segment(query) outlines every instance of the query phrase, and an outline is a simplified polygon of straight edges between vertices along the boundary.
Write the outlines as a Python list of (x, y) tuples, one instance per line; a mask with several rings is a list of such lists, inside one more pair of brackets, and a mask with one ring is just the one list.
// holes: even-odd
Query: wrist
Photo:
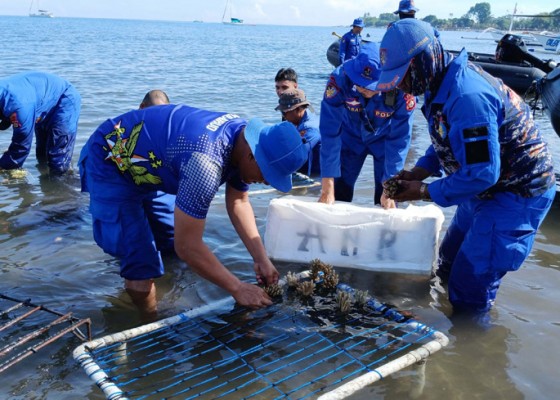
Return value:
[(424, 183), (421, 183), (420, 190), (420, 198), (423, 200), (431, 200), (431, 198), (430, 194), (428, 190), (428, 184)]

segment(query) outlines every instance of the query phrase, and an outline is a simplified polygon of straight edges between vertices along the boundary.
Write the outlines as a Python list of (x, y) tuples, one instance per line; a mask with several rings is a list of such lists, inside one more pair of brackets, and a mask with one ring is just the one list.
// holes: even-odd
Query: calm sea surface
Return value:
[[(271, 123), (279, 120), (273, 79), (278, 68), (292, 66), (300, 75), (301, 86), (318, 110), (326, 79), (332, 69), (325, 57), (333, 32), (344, 33), (347, 27), (224, 26), (220, 24), (74, 19), (43, 19), (20, 17), (0, 17), (3, 46), (0, 77), (37, 69), (54, 73), (70, 80), (82, 95), (83, 106), (73, 164), (87, 138), (103, 120), (137, 107), (147, 90), (158, 88), (165, 90), (173, 102), (237, 113), (245, 117), (258, 116)], [(557, 368), (560, 363), (560, 295), (560, 205), (556, 202), (542, 227), (530, 257), (520, 270), (505, 277), (488, 325), (485, 329), (449, 318), (451, 310), (444, 290), (432, 282), (399, 276), (377, 274), (361, 271), (339, 271), (343, 280), (359, 289), (367, 289), (376, 297), (417, 315), (419, 320), (449, 335), (451, 344), (427, 362), (425, 387), (419, 399), (554, 399), (560, 390)], [(29, 177), (20, 183), (0, 184), (0, 292), (61, 311), (71, 311), (80, 318), (91, 317), (94, 338), (141, 324), (123, 289), (117, 262), (103, 253), (93, 242), (87, 196), (80, 193), (77, 172), (60, 180), (51, 180), (38, 167), (33, 153), (25, 164)], [(1, 374), (1, 399), (100, 399), (105, 398), (73, 360), (70, 352), (80, 343), (69, 336)], [(162, 318), (225, 296), (220, 290), (195, 276), (182, 262), (167, 259), (166, 275), (157, 282)], [(244, 279), (253, 279), (251, 260), (228, 221), (222, 197), (215, 199), (207, 222), (206, 241), (228, 268)], [(355, 399), (404, 399), (413, 397), (414, 372), (407, 370), (363, 390)], [(493, 53), (495, 45), (491, 40), (475, 40), (476, 33), (442, 32), (444, 47)], [(411, 165), (429, 144), (423, 117), (417, 112), (410, 161)], [(356, 203), (371, 204), (372, 190), (371, 162), (364, 169), (357, 186)], [(560, 172), (560, 139), (554, 132), (546, 116), (536, 116), (553, 152)], [(258, 224), (263, 233), (268, 202), (280, 193), (264, 193), (252, 197)], [(8, 146), (12, 131), (0, 132), (0, 151)], [(444, 209), (446, 229), (455, 209)], [(302, 266), (278, 265), (282, 274)], [(381, 39), (383, 30), (370, 30), (372, 37)], [(314, 188), (307, 195), (318, 196)]]

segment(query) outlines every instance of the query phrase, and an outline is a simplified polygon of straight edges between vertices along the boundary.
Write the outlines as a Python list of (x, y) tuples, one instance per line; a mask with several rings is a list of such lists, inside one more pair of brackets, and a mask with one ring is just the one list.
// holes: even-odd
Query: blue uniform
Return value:
[(428, 122), (432, 145), (416, 164), (435, 174), (443, 170), (447, 176), (429, 184), (428, 190), (434, 202), (442, 206), (458, 205), (457, 211), (441, 245), (439, 274), (445, 279), (449, 279), (449, 298), (455, 309), (486, 311), (492, 306), (502, 277), (509, 271), (517, 270), (530, 252), (537, 230), (549, 209), (555, 194), (555, 180), (550, 152), (531, 116), (531, 110), (515, 93), (501, 82), (467, 61), (467, 54), (464, 49), (458, 57), (449, 63), (447, 72), (437, 92), (432, 96), (426, 94), (423, 112)]
[(8, 149), (0, 158), (0, 169), (14, 169), (22, 167), (31, 150), (33, 135), (36, 135), (36, 155), (39, 162), (47, 162), (51, 172), (60, 175), (69, 169), (76, 137), (81, 104), (81, 98), (76, 90), (69, 82), (52, 74), (36, 72), (30, 72), (19, 74), (0, 80), (0, 119), (9, 120), (13, 128), (13, 134), (11, 143)]
[(361, 42), (361, 34), (354, 34), (351, 29), (350, 31), (343, 35), (340, 40), (339, 49), (339, 59), (341, 64), (345, 61), (351, 59), (355, 57), (359, 54), (360, 50)]
[(319, 118), (316, 114), (312, 113), (308, 110), (306, 110), (300, 124), (296, 127), (302, 137), (305, 141), (308, 147), (308, 161), (297, 171), (309, 176), (314, 175), (320, 175), (320, 159), (321, 137), (319, 129)]
[(79, 164), (82, 181), (82, 190), (90, 192), (90, 210), (92, 214), (94, 237), (99, 246), (106, 252), (121, 259), (121, 276), (130, 280), (142, 280), (159, 277), (164, 273), (157, 238), (153, 236), (154, 231), (169, 235), (173, 235), (173, 214), (167, 211), (165, 203), (159, 210), (146, 207), (162, 192), (176, 195), (176, 206), (191, 217), (205, 219), (211, 202), (220, 186), (226, 182), (237, 190), (247, 191), (249, 186), (241, 181), (238, 170), (231, 165), (231, 155), (235, 141), (247, 122), (236, 115), (206, 111), (182, 105), (162, 105), (132, 111), (105, 122), (94, 132), (82, 150)]
[(372, 155), (374, 160), (375, 203), (379, 204), (383, 189), (382, 182), (398, 172), (403, 168), (410, 144), (413, 121), (413, 113), (417, 103), (414, 97), (399, 91), (378, 94), (366, 100), (355, 88), (352, 82), (345, 73), (343, 64), (334, 70), (329, 79), (321, 105), (320, 122), (321, 142), (321, 177), (335, 177), (335, 200), (352, 201), (354, 186), (367, 155)]

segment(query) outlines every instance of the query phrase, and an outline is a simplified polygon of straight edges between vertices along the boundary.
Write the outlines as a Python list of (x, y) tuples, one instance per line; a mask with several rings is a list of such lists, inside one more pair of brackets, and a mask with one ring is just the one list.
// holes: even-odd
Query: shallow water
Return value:
[[(26, 70), (41, 70), (56, 73), (70, 80), (81, 92), (83, 103), (74, 163), (85, 140), (104, 119), (137, 107), (146, 92), (155, 87), (165, 90), (173, 102), (184, 102), (204, 108), (234, 112), (246, 117), (258, 116), (271, 123), (278, 120), (273, 78), (279, 67), (292, 66), (300, 73), (300, 84), (317, 110), (330, 68), (325, 56), (333, 27), (234, 26), (147, 21), (68, 19), (35, 19), (20, 17), (0, 17), (5, 46), (2, 62), (2, 76)], [(560, 299), (555, 295), (560, 284), (560, 201), (556, 201), (538, 236), (532, 253), (520, 270), (506, 275), (486, 327), (450, 318), (451, 310), (444, 290), (434, 282), (407, 276), (340, 270), (341, 280), (359, 289), (366, 289), (379, 299), (416, 314), (419, 320), (449, 335), (451, 345), (431, 357), (426, 366), (425, 386), (419, 395), (416, 381), (419, 375), (413, 370), (403, 371), (357, 394), (354, 399), (444, 398), (449, 399), (528, 399), (551, 398), (560, 388), (555, 372), (560, 360), (557, 350), (560, 331)], [(26, 163), (27, 177), (16, 182), (0, 184), (0, 292), (58, 310), (72, 311), (79, 318), (92, 318), (94, 338), (139, 325), (139, 318), (123, 291), (117, 262), (105, 254), (93, 243), (87, 196), (80, 193), (77, 173), (53, 180), (37, 167), (33, 153)], [(27, 399), (102, 399), (102, 394), (72, 359), (71, 352), (80, 342), (69, 336), (3, 373), (0, 398)], [(157, 282), (161, 316), (168, 316), (224, 296), (222, 291), (195, 276), (182, 262), (168, 258), (165, 276)], [(251, 261), (231, 226), (225, 212), (223, 197), (216, 197), (207, 221), (205, 240), (228, 268), (247, 280), (253, 277)], [(462, 38), (465, 32), (442, 32), (442, 42), (452, 50), (465, 46), (471, 51), (494, 52), (494, 42)], [(357, 184), (356, 203), (369, 205), (373, 196), (371, 163), (367, 164)], [(423, 118), (416, 112), (413, 147), (409, 157), (412, 164), (429, 143)], [(280, 193), (262, 193), (251, 197), (260, 230), (264, 233), (267, 204)], [(536, 115), (553, 152), (560, 171), (560, 141), (545, 116)], [(0, 150), (7, 146), (11, 136), (5, 133), (0, 134)], [(279, 264), (281, 274), (304, 266)], [(318, 196), (317, 188), (293, 194)], [(454, 209), (444, 209), (447, 226)], [(372, 36), (381, 38), (383, 30), (371, 30)]]

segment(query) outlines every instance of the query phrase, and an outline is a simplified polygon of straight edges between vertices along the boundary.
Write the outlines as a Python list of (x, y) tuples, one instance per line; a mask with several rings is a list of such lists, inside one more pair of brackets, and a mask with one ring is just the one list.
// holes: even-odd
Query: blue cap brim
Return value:
[(402, 81), (407, 72), (412, 60), (401, 66), (395, 68), (390, 70), (382, 70), (378, 81), (374, 90), (385, 92), (392, 90), (398, 87)]
[(261, 133), (271, 128), (271, 127), (258, 118), (255, 118), (250, 120), (245, 128), (245, 138), (247, 141), (266, 182), (277, 190), (284, 192), (289, 192), (292, 187), (292, 179), (291, 174), (285, 175), (278, 174), (271, 166), (269, 158), (264, 151), (262, 146), (259, 146), (259, 140), (261, 136)]
[(365, 78), (361, 75), (362, 69), (356, 69), (358, 63), (352, 62), (356, 59), (352, 59), (348, 64), (344, 65), (344, 70), (353, 83), (359, 86), (369, 90), (375, 90), (379, 81)]

